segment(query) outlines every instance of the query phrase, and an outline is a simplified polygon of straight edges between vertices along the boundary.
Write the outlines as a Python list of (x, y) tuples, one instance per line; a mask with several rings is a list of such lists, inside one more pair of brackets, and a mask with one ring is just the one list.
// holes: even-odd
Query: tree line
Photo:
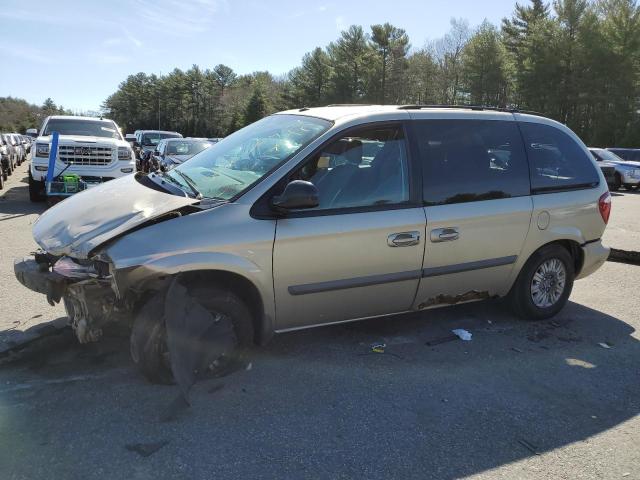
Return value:
[(522, 4), (516, 4), (512, 15), (496, 26), (486, 21), (474, 29), (464, 20), (452, 20), (450, 29), (443, 37), (413, 48), (405, 30), (387, 23), (364, 28), (355, 24), (339, 34), (337, 39), (304, 55), (299, 66), (281, 77), (264, 71), (240, 75), (224, 64), (204, 69), (196, 65), (185, 71), (178, 69), (164, 75), (140, 73), (129, 76), (103, 104), (104, 114), (116, 120), (127, 133), (140, 128), (176, 130), (190, 136), (224, 136), (274, 111), (339, 103), (414, 104), (473, 104), (536, 111), (567, 124), (589, 144), (604, 146), (640, 146), (640, 9), (637, 0), (554, 0), (551, 4), (540, 0), (528, 0)]
[(39, 128), (42, 121), (49, 115), (72, 115), (71, 111), (66, 109), (62, 106), (58, 106), (51, 98), (47, 98), (41, 106), (31, 104), (24, 100), (12, 97), (0, 97), (0, 132), (12, 132), (23, 133), (29, 128)]

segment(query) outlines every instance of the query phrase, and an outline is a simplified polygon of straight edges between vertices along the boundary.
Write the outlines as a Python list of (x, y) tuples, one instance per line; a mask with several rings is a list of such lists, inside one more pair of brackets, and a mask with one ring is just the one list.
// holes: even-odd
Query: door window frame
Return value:
[[(423, 206), (422, 197), (422, 185), (421, 170), (411, 138), (410, 120), (385, 120), (381, 121), (367, 122), (345, 128), (336, 132), (295, 165), (285, 174), (264, 194), (255, 202), (250, 211), (251, 217), (258, 219), (300, 218), (339, 215), (416, 208)], [(351, 133), (364, 130), (376, 128), (382, 129), (392, 127), (401, 127), (407, 160), (407, 176), (409, 185), (409, 200), (402, 203), (337, 208), (318, 210), (302, 210), (292, 211), (282, 214), (273, 210), (270, 205), (270, 200), (273, 196), (281, 194), (293, 175), (306, 163), (312, 160), (328, 146)]]

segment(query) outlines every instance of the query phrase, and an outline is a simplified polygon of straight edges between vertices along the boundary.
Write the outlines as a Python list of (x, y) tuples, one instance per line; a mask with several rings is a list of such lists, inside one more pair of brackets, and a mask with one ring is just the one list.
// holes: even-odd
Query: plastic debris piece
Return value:
[(598, 345), (605, 349), (611, 349), (611, 345), (609, 345), (609, 344), (605, 342), (600, 342), (602, 343), (598, 343)]
[(371, 345), (371, 352), (376, 353), (385, 353), (386, 344), (381, 342), (379, 343), (375, 343)]
[(452, 330), (452, 333), (464, 341), (471, 341), (472, 337), (471, 333), (464, 329), (454, 329), (456, 330)]

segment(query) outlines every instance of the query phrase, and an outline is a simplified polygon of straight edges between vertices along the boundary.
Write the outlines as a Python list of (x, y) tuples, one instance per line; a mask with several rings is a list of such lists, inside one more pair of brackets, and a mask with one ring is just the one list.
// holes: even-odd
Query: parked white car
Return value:
[(29, 191), (31, 201), (42, 201), (45, 196), (45, 182), (47, 174), (52, 133), (57, 132), (59, 136), (55, 165), (54, 178), (63, 172), (67, 174), (73, 173), (81, 177), (84, 182), (96, 184), (131, 174), (135, 171), (135, 162), (131, 146), (122, 136), (116, 123), (112, 120), (92, 117), (60, 116), (50, 116), (44, 120), (40, 133), (35, 142), (29, 173)]

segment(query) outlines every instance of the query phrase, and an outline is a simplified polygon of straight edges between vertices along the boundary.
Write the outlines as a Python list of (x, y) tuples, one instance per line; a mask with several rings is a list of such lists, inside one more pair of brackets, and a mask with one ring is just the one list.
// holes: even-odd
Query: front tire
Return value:
[(44, 186), (44, 182), (36, 181), (32, 176), (29, 170), (28, 180), (29, 196), (31, 202), (41, 202), (46, 200), (46, 196), (42, 192)]
[[(169, 384), (173, 383), (170, 358), (167, 346), (167, 334), (164, 316), (165, 291), (157, 294), (142, 307), (134, 322), (130, 342), (131, 357), (143, 375), (152, 383)], [(223, 374), (228, 371), (229, 367), (244, 361), (248, 348), (252, 345), (254, 333), (251, 313), (243, 301), (233, 293), (227, 290), (216, 288), (196, 287), (189, 290), (189, 294), (193, 297), (215, 317), (222, 315), (230, 320), (235, 334), (235, 347), (233, 351), (216, 361), (214, 368), (209, 368), (209, 373), (214, 375)]]
[(537, 321), (553, 317), (565, 306), (571, 293), (575, 275), (574, 260), (568, 251), (560, 245), (552, 244), (539, 249), (531, 256), (522, 269), (509, 295), (512, 308), (515, 314), (526, 320)]

